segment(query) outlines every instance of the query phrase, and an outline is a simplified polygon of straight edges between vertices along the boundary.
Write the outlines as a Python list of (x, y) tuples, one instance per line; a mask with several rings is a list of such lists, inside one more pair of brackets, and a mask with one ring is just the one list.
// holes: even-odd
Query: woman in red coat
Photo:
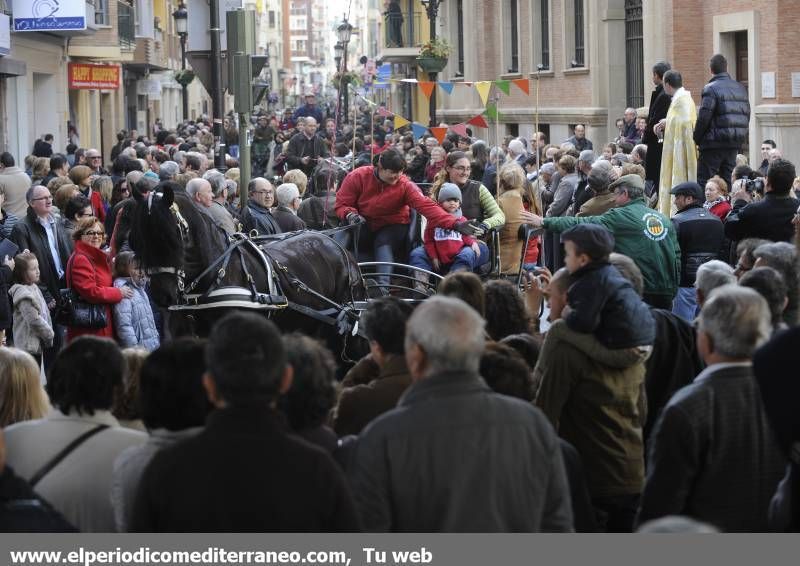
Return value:
[(124, 298), (130, 298), (134, 292), (126, 287), (116, 289), (113, 285), (112, 272), (109, 257), (101, 248), (105, 240), (105, 232), (102, 223), (95, 217), (81, 220), (74, 231), (75, 249), (68, 261), (66, 279), (68, 286), (75, 291), (86, 302), (105, 305), (107, 325), (103, 328), (97, 329), (68, 327), (67, 334), (68, 342), (79, 336), (86, 335), (113, 338), (113, 325), (111, 305), (118, 303)]

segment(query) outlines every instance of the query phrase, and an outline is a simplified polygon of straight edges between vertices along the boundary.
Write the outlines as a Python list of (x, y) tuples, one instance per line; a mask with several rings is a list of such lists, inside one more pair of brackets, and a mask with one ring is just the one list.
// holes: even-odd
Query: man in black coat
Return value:
[(677, 213), (672, 219), (676, 232), (681, 252), (681, 267), (678, 293), (674, 301), (672, 312), (690, 322), (695, 319), (697, 308), (696, 292), (694, 286), (698, 268), (703, 264), (718, 257), (724, 238), (724, 229), (721, 219), (704, 208), (705, 197), (703, 189), (694, 180), (676, 185), (670, 192), (675, 198)]
[[(40, 271), (40, 286), (46, 291), (45, 296), (51, 312), (60, 296), (60, 290), (66, 287), (64, 276), (73, 245), (63, 226), (52, 213), (52, 197), (48, 189), (39, 184), (28, 189), (26, 196), (28, 207), (26, 217), (14, 226), (10, 238), (21, 250), (27, 249), (37, 257)], [(62, 326), (56, 329), (52, 347), (45, 350), (44, 355), (45, 368), (49, 368), (62, 344)]]
[(724, 179), (730, 179), (732, 172), (736, 165), (736, 157), (748, 136), (750, 108), (747, 90), (742, 84), (734, 80), (727, 72), (727, 61), (722, 54), (714, 54), (709, 62), (712, 77), (709, 83), (703, 88), (702, 97), (694, 132), (694, 140), (700, 151), (698, 163), (697, 182), (703, 187), (709, 178), (718, 175)]
[(661, 120), (665, 119), (672, 99), (665, 91), (663, 85), (663, 75), (672, 68), (668, 62), (657, 62), (652, 69), (652, 79), (656, 89), (652, 92), (648, 111), (647, 124), (641, 143), (647, 145), (645, 168), (646, 172), (646, 181), (652, 182), (654, 188), (653, 192), (657, 194), (659, 185), (663, 145), (659, 140), (653, 129)]
[(725, 224), (725, 233), (728, 238), (738, 241), (748, 238), (761, 238), (773, 241), (791, 242), (794, 235), (792, 220), (800, 205), (800, 201), (790, 196), (790, 192), (796, 173), (795, 166), (787, 160), (777, 159), (770, 164), (767, 174), (764, 199), (752, 203), (753, 195), (746, 190), (740, 190), (732, 195), (733, 209), (727, 218)]
[(327, 158), (329, 155), (324, 139), (316, 135), (318, 124), (314, 118), (310, 116), (305, 119), (304, 125), (298, 128), (300, 131), (291, 138), (287, 147), (286, 154), (286, 162), (290, 169), (301, 169), (310, 179), (320, 158)]
[(156, 454), (143, 474), (133, 513), (132, 530), (136, 532), (351, 532), (360, 529), (355, 507), (343, 474), (328, 453), (294, 436), (275, 407), (278, 398), (290, 389), (293, 376), (279, 331), (271, 321), (252, 313), (234, 313), (220, 320), (212, 330), (206, 354), (207, 368), (203, 383), (210, 401), (216, 408), (209, 416), (203, 432)]

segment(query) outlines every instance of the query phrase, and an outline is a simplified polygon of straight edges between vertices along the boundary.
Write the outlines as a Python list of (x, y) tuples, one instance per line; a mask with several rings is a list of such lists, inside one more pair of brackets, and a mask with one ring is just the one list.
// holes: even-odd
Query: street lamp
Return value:
[(288, 74), (286, 70), (281, 67), (278, 71), (278, 75), (280, 83), (281, 106), (285, 109), (286, 103), (285, 99), (286, 93), (286, 86), (285, 82), (287, 74)]
[(339, 49), (338, 51), (335, 46), (335, 52), (341, 56), (341, 66), (339, 69), (340, 74), (339, 89), (340, 96), (343, 90), (344, 103), (344, 115), (346, 123), (349, 115), (349, 92), (348, 84), (343, 80), (347, 70), (347, 51), (353, 28), (345, 16), (340, 24), (336, 27), (336, 33), (338, 41), (337, 45)]
[[(436, 20), (440, 5), (443, 0), (420, 0), (424, 7), (429, 20), (430, 40), (432, 43), (436, 38)], [(436, 113), (436, 89), (434, 88), (431, 94), (429, 106), (430, 122), (431, 127), (437, 126)], [(428, 73), (430, 81), (435, 83), (437, 79), (437, 73)]]
[[(181, 48), (181, 67), (182, 71), (186, 71), (186, 41), (188, 33), (188, 12), (185, 5), (182, 2), (172, 15), (174, 19), (177, 34), (179, 35)], [(188, 84), (185, 81), (181, 82), (182, 94), (182, 103), (183, 121), (188, 120)]]
[(340, 75), (339, 82), (337, 86), (337, 113), (340, 109), (340, 105), (342, 96), (342, 69), (341, 65), (344, 51), (344, 47), (341, 42), (337, 42), (334, 47), (335, 58), (336, 67), (337, 71)]

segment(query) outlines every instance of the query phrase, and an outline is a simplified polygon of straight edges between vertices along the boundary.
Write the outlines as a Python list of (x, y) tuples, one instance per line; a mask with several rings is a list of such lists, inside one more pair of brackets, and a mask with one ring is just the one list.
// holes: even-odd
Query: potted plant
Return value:
[(182, 86), (187, 86), (194, 80), (195, 76), (195, 72), (189, 69), (183, 69), (175, 72), (175, 80)]
[(339, 83), (348, 84), (353, 84), (354, 86), (358, 86), (360, 79), (359, 75), (354, 71), (347, 71), (343, 72), (337, 71), (333, 76), (332, 82), (334, 86), (338, 87)]
[(447, 64), (451, 51), (451, 45), (444, 39), (436, 38), (422, 45), (417, 61), (418, 66), (424, 71), (430, 73), (437, 73), (442, 71)]

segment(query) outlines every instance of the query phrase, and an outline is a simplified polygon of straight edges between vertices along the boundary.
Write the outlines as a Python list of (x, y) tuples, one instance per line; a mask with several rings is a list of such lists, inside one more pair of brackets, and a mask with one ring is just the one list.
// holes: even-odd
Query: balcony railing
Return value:
[(118, 1), (117, 12), (118, 33), (120, 48), (131, 50), (135, 49), (136, 40), (135, 37), (135, 19), (134, 8), (130, 5), (122, 1)]
[(419, 47), (428, 39), (423, 37), (421, 26), (421, 14), (417, 13), (409, 14), (406, 13), (402, 14), (388, 14), (384, 16), (385, 33), (384, 34), (384, 48), (402, 48)]

